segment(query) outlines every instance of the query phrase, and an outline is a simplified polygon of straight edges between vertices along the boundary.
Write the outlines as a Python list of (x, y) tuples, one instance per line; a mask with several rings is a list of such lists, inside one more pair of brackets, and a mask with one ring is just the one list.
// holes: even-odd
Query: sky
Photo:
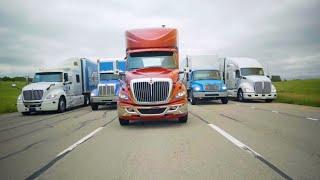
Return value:
[(181, 1), (163, 0), (159, 1), (145, 0), (136, 1), (106, 0), (76, 1), (70, 0), (40, 1), (30, 0), (26, 1), (10, 0), (0, 0), (0, 76), (19, 76), (30, 75), (39, 68), (55, 66), (71, 57), (87, 57), (92, 59), (114, 57), (125, 57), (125, 41), (124, 32), (129, 29), (139, 28), (158, 27), (164, 24), (168, 27), (178, 28), (179, 34), (179, 43), (180, 59), (184, 58), (188, 54), (216, 54), (222, 57), (249, 57), (258, 59), (272, 75), (279, 75), (287, 79), (320, 77), (320, 1), (304, 0), (263, 0), (259, 1), (253, 0), (227, 0)]

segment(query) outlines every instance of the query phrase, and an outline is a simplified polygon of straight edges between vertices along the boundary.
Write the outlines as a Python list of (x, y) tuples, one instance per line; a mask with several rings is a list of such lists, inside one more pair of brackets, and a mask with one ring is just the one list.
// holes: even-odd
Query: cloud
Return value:
[(0, 77), (6, 74), (13, 75), (27, 73), (31, 73), (38, 67), (55, 65), (70, 57), (91, 57), (95, 59), (99, 57), (125, 57), (125, 46), (124, 33), (126, 29), (146, 27), (158, 27), (163, 24), (178, 28), (181, 57), (190, 53), (212, 53), (224, 56), (244, 56), (256, 58), (268, 66), (273, 73), (289, 77), (305, 75), (319, 77), (320, 73), (315, 70), (320, 68), (318, 62), (320, 46), (320, 25), (318, 20), (320, 5), (319, 1), (282, 0), (256, 1), (251, 0), (241, 1), (232, 0), (222, 1), (187, 1), (183, 3), (169, 0), (157, 1), (142, 0), (137, 3), (133, 1), (64, 1), (60, 0), (52, 1), (10, 1), (6, 0), (0, 2)]

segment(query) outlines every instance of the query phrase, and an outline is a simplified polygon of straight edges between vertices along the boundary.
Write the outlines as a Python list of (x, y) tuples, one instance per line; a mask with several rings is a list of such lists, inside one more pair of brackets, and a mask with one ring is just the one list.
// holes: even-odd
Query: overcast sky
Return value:
[(124, 33), (128, 28), (159, 27), (163, 24), (177, 28), (179, 32), (180, 59), (186, 54), (216, 54), (223, 56), (253, 57), (257, 59), (274, 74), (278, 74), (286, 78), (305, 77), (320, 77), (320, 1), (296, 0), (281, 0), (251, 1), (237, 0), (179, 1), (167, 0), (151, 1), (147, 0), (135, 1), (108, 0), (94, 1), (73, 1), (69, 0), (39, 1), (30, 0), (26, 1), (10, 0), (0, 0), (0, 76), (8, 75), (12, 76), (29, 74), (41, 67), (53, 66), (70, 57), (89, 57), (94, 59), (100, 57), (125, 57), (125, 44)]

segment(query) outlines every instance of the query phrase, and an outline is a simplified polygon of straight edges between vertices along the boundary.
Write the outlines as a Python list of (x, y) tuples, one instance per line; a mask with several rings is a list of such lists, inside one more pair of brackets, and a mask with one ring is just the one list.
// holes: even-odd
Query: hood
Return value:
[(46, 90), (51, 84), (55, 84), (55, 86), (60, 83), (54, 82), (39, 82), (37, 83), (33, 83), (29, 84), (22, 88), (24, 89), (22, 89), (23, 91), (28, 90)]
[(126, 79), (129, 83), (132, 79), (147, 78), (171, 78), (174, 83), (178, 81), (179, 77), (179, 70), (177, 69), (170, 69), (159, 67), (149, 67), (147, 68), (137, 69), (126, 73)]
[(268, 77), (264, 76), (245, 76), (248, 81), (255, 82), (263, 81), (266, 82), (271, 82), (271, 81)]

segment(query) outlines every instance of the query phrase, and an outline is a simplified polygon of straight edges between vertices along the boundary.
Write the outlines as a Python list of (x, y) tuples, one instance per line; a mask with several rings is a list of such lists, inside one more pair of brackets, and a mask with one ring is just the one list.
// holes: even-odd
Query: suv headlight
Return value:
[(274, 94), (275, 93), (277, 92), (275, 87), (272, 83), (271, 90)]
[(177, 98), (184, 98), (186, 95), (186, 91), (184, 90), (179, 92), (178, 92), (175, 97), (175, 98), (179, 99)]
[(57, 97), (59, 95), (55, 94), (50, 94), (45, 98), (48, 99), (53, 99)]

